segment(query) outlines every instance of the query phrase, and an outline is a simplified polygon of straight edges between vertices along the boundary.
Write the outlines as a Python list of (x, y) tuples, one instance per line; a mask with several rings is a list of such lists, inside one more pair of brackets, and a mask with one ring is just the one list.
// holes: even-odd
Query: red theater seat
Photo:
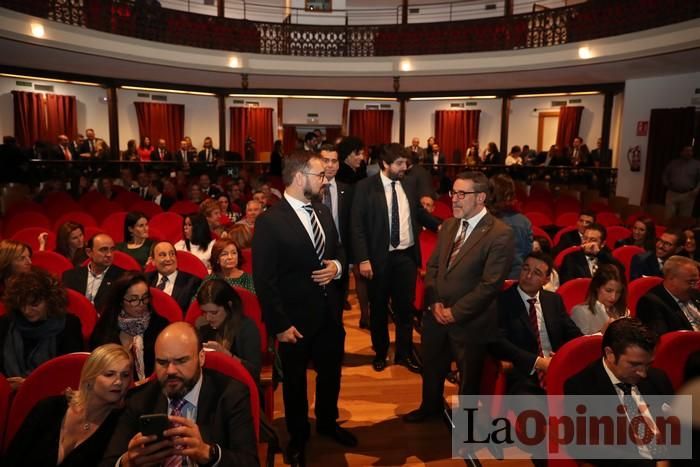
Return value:
[(57, 232), (60, 226), (65, 223), (70, 221), (76, 223), (83, 225), (85, 227), (93, 227), (97, 226), (97, 222), (93, 216), (85, 212), (81, 211), (71, 211), (63, 214), (54, 221), (53, 228), (54, 232)]
[(631, 245), (627, 245), (614, 249), (612, 253), (614, 258), (617, 260), (624, 266), (626, 278), (629, 283), (630, 280), (630, 273), (631, 261), (634, 256), (638, 254), (644, 253), (645, 250), (643, 248)]
[(525, 215), (531, 222), (533, 227), (539, 227), (548, 226), (554, 224), (554, 223), (550, 215), (541, 212), (535, 211), (526, 211)]
[(558, 294), (562, 297), (567, 313), (571, 314), (573, 307), (579, 304), (584, 303), (591, 280), (591, 278), (576, 278), (569, 281), (559, 287), (556, 292)]
[(60, 254), (53, 251), (35, 251), (32, 256), (32, 265), (39, 267), (44, 269), (59, 279), (62, 277), (63, 272), (72, 269), (74, 267), (70, 260)]
[(632, 317), (636, 317), (636, 307), (639, 300), (642, 296), (646, 294), (649, 290), (663, 282), (663, 278), (659, 277), (641, 277), (630, 282), (628, 286), (628, 306)]
[(108, 215), (102, 220), (100, 226), (104, 232), (111, 236), (115, 244), (124, 241), (124, 221), (127, 214), (127, 211), (118, 211), (120, 212), (115, 212)]
[(176, 301), (170, 296), (158, 288), (150, 287), (151, 303), (155, 312), (166, 319), (171, 323), (183, 320), (182, 310)]
[(4, 437), (10, 410), (10, 406), (12, 395), (12, 390), (9, 384), (3, 375), (0, 375), (0, 454), (2, 453), (4, 442)]
[(173, 212), (182, 215), (182, 216), (199, 212), (199, 205), (191, 201), (185, 200), (180, 200), (182, 201), (177, 201), (170, 207), (169, 212)]
[(27, 227), (19, 230), (14, 233), (10, 239), (21, 242), (29, 245), (34, 253), (39, 252), (39, 243), (38, 236), (43, 233), (49, 233), (46, 242), (46, 250), (54, 250), (56, 246), (56, 236), (53, 231), (51, 231), (42, 227)]
[(653, 366), (663, 370), (668, 376), (672, 384), (675, 392), (684, 384), (684, 370), (689, 356), (696, 352), (700, 352), (700, 333), (692, 331), (673, 331), (662, 335), (656, 350)]
[(631, 231), (625, 227), (618, 225), (614, 225), (607, 227), (606, 244), (610, 250), (614, 249), (617, 241), (620, 240), (625, 239), (631, 236)]
[(579, 215), (578, 211), (570, 211), (568, 212), (563, 212), (556, 215), (555, 221), (555, 225), (562, 227), (570, 227), (575, 225), (578, 219)]
[(566, 248), (557, 254), (556, 258), (554, 260), (554, 265), (556, 269), (559, 269), (563, 263), (565, 257), (569, 254), (577, 251), (581, 249), (581, 247), (579, 246), (572, 246), (567, 248)]
[(23, 211), (7, 217), (4, 223), (4, 235), (6, 238), (10, 238), (17, 232), (22, 229), (30, 227), (38, 227), (50, 232), (51, 228), (51, 223), (48, 217), (42, 213), (34, 211)]
[(144, 213), (148, 219), (152, 218), (154, 216), (163, 212), (162, 208), (158, 205), (151, 201), (140, 200), (130, 205), (129, 211), (136, 211)]
[(182, 231), (183, 217), (175, 212), (167, 211), (169, 212), (162, 212), (155, 215), (149, 220), (149, 228), (156, 228), (162, 232), (164, 236), (164, 239), (174, 244), (181, 240), (183, 235)]
[(243, 262), (240, 268), (249, 274), (252, 274), (253, 267), (252, 248), (245, 248), (240, 250), (240, 253), (243, 259)]
[[(564, 227), (558, 231), (555, 235), (553, 239), (553, 247), (557, 246), (562, 236), (568, 232), (572, 231), (577, 230), (577, 226), (569, 224), (569, 225), (570, 226)], [(559, 225), (559, 220), (557, 220), (555, 224)]]
[(81, 329), (83, 337), (86, 343), (88, 341), (93, 331), (97, 321), (97, 313), (93, 304), (82, 294), (72, 289), (66, 288), (68, 303), (67, 307), (69, 312), (77, 316), (81, 322)]

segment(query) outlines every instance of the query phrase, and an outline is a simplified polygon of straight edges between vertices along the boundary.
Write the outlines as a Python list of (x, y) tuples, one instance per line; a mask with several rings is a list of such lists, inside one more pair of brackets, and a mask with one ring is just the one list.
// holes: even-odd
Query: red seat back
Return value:
[(119, 191), (113, 200), (117, 203), (120, 204), (123, 210), (127, 210), (130, 209), (130, 206), (143, 199), (136, 193), (125, 189)]
[(625, 227), (618, 225), (612, 225), (607, 228), (606, 244), (611, 250), (615, 248), (615, 243), (619, 240), (628, 238), (631, 234), (631, 231)]
[(550, 200), (543, 198), (541, 199), (531, 196), (525, 203), (523, 210), (523, 212), (539, 212), (551, 218), (553, 214)]
[(32, 264), (46, 270), (54, 276), (60, 279), (65, 271), (72, 269), (74, 267), (71, 261), (62, 255), (53, 251), (35, 251), (32, 256)]
[(68, 311), (78, 317), (81, 323), (81, 329), (83, 337), (86, 343), (88, 341), (93, 331), (97, 321), (97, 313), (93, 304), (82, 294), (70, 288), (65, 288), (67, 293), (68, 305)]
[(187, 200), (181, 200), (177, 201), (170, 207), (169, 212), (177, 213), (183, 216), (189, 214), (191, 214), (199, 212), (199, 205), (191, 201)]
[(690, 355), (696, 352), (700, 352), (700, 333), (692, 331), (684, 331), (677, 331), (669, 332), (661, 336), (655, 354), (653, 366), (663, 370), (670, 379), (674, 389), (676, 391), (684, 384), (684, 374), (685, 366)]
[(246, 385), (249, 391), (250, 397), (250, 403), (256, 439), (259, 439), (260, 416), (260, 407), (259, 394), (257, 386), (251, 375), (242, 364), (242, 363), (234, 358), (220, 352), (212, 351), (205, 352), (205, 360), (204, 367), (218, 372), (228, 376)]
[(572, 246), (567, 248), (566, 248), (557, 254), (557, 255), (554, 261), (554, 265), (556, 269), (559, 269), (563, 263), (565, 257), (569, 254), (577, 251), (581, 249), (581, 247), (579, 246)]
[(56, 246), (56, 236), (54, 232), (42, 227), (25, 227), (15, 232), (11, 237), (12, 240), (18, 241), (26, 244), (30, 246), (34, 254), (39, 251), (39, 243), (38, 236), (42, 233), (49, 233), (46, 242), (46, 250), (54, 250)]
[(612, 212), (608, 211), (605, 211), (597, 213), (596, 218), (596, 222), (606, 227), (619, 226), (623, 224), (622, 220), (617, 213)]
[(451, 205), (442, 202), (438, 200), (434, 204), (434, 210), (432, 214), (433, 216), (439, 218), (437, 219), (445, 220), (453, 216)]
[(137, 271), (141, 271), (142, 269), (139, 263), (134, 258), (123, 252), (119, 251), (113, 251), (113, 264), (125, 270), (130, 271), (128, 270)]
[(10, 405), (12, 393), (12, 390), (9, 384), (6, 380), (4, 376), (0, 375), (0, 453), (2, 452), (2, 448), (4, 445), (4, 437), (10, 410)]
[(134, 203), (130, 206), (129, 211), (136, 211), (144, 213), (148, 219), (149, 219), (158, 214), (163, 212), (162, 208), (154, 202), (140, 199)]
[(5, 448), (7, 448), (15, 434), (28, 414), (37, 402), (47, 397), (63, 394), (67, 388), (78, 389), (82, 368), (90, 353), (85, 352), (81, 352), (60, 356), (50, 360), (41, 365), (31, 373), (17, 391), (12, 403), (8, 420), (5, 441)]
[(101, 228), (112, 238), (115, 243), (119, 243), (124, 241), (124, 223), (127, 212), (123, 211), (119, 211), (107, 215), (101, 222)]
[(630, 310), (631, 317), (636, 317), (636, 307), (639, 299), (651, 289), (663, 282), (663, 278), (659, 277), (653, 277), (641, 277), (630, 282), (628, 288), (628, 307)]
[[(556, 233), (553, 239), (553, 247), (557, 245), (564, 234), (571, 231), (577, 230), (577, 227), (574, 225), (568, 224), (568, 226), (561, 229)], [(557, 220), (555, 224), (560, 225), (558, 220)]]
[(57, 232), (60, 226), (68, 221), (81, 224), (85, 227), (89, 226), (93, 227), (97, 226), (97, 222), (93, 216), (85, 212), (81, 211), (71, 211), (63, 214), (56, 219), (53, 225), (53, 231)]
[(151, 301), (152, 306), (156, 313), (168, 320), (171, 323), (183, 320), (182, 310), (178, 304), (173, 298), (163, 291), (155, 287), (150, 287)]
[(240, 269), (248, 273), (248, 274), (252, 274), (253, 270), (252, 248), (243, 248), (245, 249), (240, 249), (240, 253), (243, 259), (243, 262)]
[(558, 214), (555, 219), (555, 225), (562, 227), (570, 227), (575, 225), (578, 219), (579, 215), (578, 211), (566, 211)]
[(54, 198), (50, 201), (46, 201), (44, 204), (48, 216), (54, 221), (56, 220), (65, 214), (71, 212), (82, 212), (83, 208), (69, 196), (68, 200), (62, 200), (59, 198)]
[(552, 239), (548, 233), (546, 231), (541, 228), (534, 225), (531, 228), (533, 236), (542, 236), (546, 238), (549, 241), (550, 247), (553, 245)]
[(42, 213), (34, 211), (22, 211), (6, 218), (4, 225), (4, 235), (6, 238), (10, 238), (18, 231), (24, 228), (31, 227), (38, 227), (50, 232), (51, 228), (51, 223), (48, 217)]
[(577, 305), (585, 302), (586, 297), (591, 280), (591, 278), (576, 278), (569, 281), (559, 287), (556, 292), (558, 294), (562, 297), (567, 313), (571, 314), (573, 307)]
[(101, 224), (105, 218), (112, 214), (123, 211), (123, 208), (120, 204), (113, 201), (106, 200), (102, 200), (97, 202), (90, 205), (86, 210)]
[(170, 211), (168, 212), (161, 212), (153, 216), (149, 221), (149, 228), (155, 228), (164, 234), (164, 239), (174, 244), (183, 238), (182, 226), (183, 222), (183, 217), (179, 214)]
[(47, 214), (45, 208), (40, 204), (36, 202), (32, 201), (28, 199), (24, 199), (13, 203), (7, 207), (5, 213), (5, 217), (8, 219), (14, 216), (19, 213), (28, 212), (35, 212), (43, 214)]
[(540, 227), (544, 226), (548, 226), (554, 224), (551, 215), (547, 214), (537, 211), (526, 211), (525, 216), (529, 219), (533, 226)]
[(614, 249), (612, 253), (613, 257), (617, 260), (624, 266), (626, 278), (629, 283), (630, 280), (630, 274), (631, 262), (633, 257), (638, 254), (644, 253), (644, 249), (640, 247), (631, 245), (626, 245), (621, 247)]
[(416, 279), (415, 293), (414, 304), (414, 308), (419, 311), (424, 310), (424, 294), (425, 290), (424, 281), (420, 274), (417, 274)]
[(437, 234), (431, 231), (427, 230), (422, 230), (419, 235), (419, 240), (421, 255), (421, 260), (422, 262), (421, 267), (424, 272), (426, 269), (427, 263), (435, 248), (437, 244)]

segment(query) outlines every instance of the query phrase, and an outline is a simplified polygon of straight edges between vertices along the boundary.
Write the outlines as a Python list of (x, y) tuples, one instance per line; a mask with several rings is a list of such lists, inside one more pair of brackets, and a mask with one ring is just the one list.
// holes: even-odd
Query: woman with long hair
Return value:
[(148, 224), (148, 219), (144, 213), (136, 211), (132, 211), (127, 214), (124, 221), (124, 241), (119, 243), (115, 246), (116, 250), (126, 253), (137, 261), (143, 269), (148, 260), (153, 242), (149, 237)]
[(31, 271), (31, 262), (32, 250), (30, 246), (24, 243), (13, 240), (5, 239), (0, 242), (0, 293), (4, 290), (6, 284), (10, 277), (19, 273)]
[(591, 281), (585, 302), (575, 306), (572, 310), (571, 317), (583, 334), (588, 335), (602, 332), (609, 322), (630, 315), (627, 306), (627, 284), (624, 276), (617, 266), (610, 264), (604, 264), (599, 266)]
[(147, 280), (142, 273), (134, 271), (126, 271), (112, 286), (110, 298), (98, 320), (90, 340), (90, 349), (109, 343), (121, 344), (133, 356), (134, 372), (135, 378), (140, 381), (149, 376), (154, 371), (155, 355), (154, 346), (158, 334), (169, 324), (167, 320), (156, 313), (153, 308)]
[[(87, 259), (87, 255), (85, 251), (85, 244), (86, 244), (83, 225), (76, 222), (68, 221), (59, 226), (57, 231), (55, 251), (68, 259), (76, 267), (82, 265)], [(45, 251), (46, 245), (46, 238), (49, 233), (43, 233), (39, 235), (40, 251)]]
[(631, 245), (640, 247), (647, 251), (654, 251), (656, 242), (656, 231), (654, 221), (650, 218), (646, 217), (642, 217), (634, 221), (631, 229), (632, 235), (626, 238), (618, 240), (615, 245), (615, 248), (627, 245)]
[(154, 147), (149, 136), (144, 136), (141, 140), (139, 145), (137, 149), (138, 156), (141, 161), (150, 161), (151, 159), (150, 157), (155, 148)]
[(176, 250), (182, 251), (186, 251), (193, 254), (199, 258), (209, 271), (211, 271), (211, 251), (214, 243), (208, 223), (202, 215), (197, 213), (183, 216), (183, 239), (179, 241), (174, 245)]
[(26, 417), (12, 440), (2, 464), (7, 467), (36, 466), (83, 467), (99, 464), (112, 437), (122, 410), (125, 395), (132, 381), (131, 357), (124, 348), (116, 344), (109, 344), (96, 348), (90, 355), (82, 368), (78, 390), (68, 390), (66, 395), (51, 396), (38, 402)]
[(256, 381), (259, 382), (262, 357), (259, 331), (254, 321), (244, 315), (242, 301), (235, 289), (221, 279), (215, 278), (204, 283), (198, 291), (196, 297), (203, 315), (196, 322), (205, 349), (221, 352), (240, 360)]
[(223, 280), (231, 286), (235, 286), (243, 288), (255, 293), (255, 289), (252, 276), (247, 273), (240, 268), (244, 260), (237, 245), (233, 240), (227, 238), (223, 238), (215, 241), (211, 251), (211, 256), (212, 274), (204, 278), (202, 286), (208, 281), (219, 278)]

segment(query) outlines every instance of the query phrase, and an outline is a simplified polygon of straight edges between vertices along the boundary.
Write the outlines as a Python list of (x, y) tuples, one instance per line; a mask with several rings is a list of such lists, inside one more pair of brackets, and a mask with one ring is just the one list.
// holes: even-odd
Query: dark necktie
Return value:
[[(526, 301), (529, 303), (529, 312), (528, 312), (531, 325), (536, 337), (537, 343), (538, 357), (544, 357), (542, 349), (541, 338), (538, 322), (537, 315), (537, 311), (536, 307), (537, 299), (535, 298), (531, 298)], [(540, 386), (544, 389), (545, 387), (545, 383), (544, 379), (545, 375), (542, 371), (538, 370), (536, 372)]]
[(400, 243), (400, 224), (399, 213), (398, 198), (395, 185), (396, 185), (396, 181), (391, 181), (392, 195), (391, 217), (390, 236), (390, 243), (392, 247), (396, 248)]
[(330, 188), (330, 184), (324, 186), (323, 195), (323, 203), (328, 207), (332, 214), (332, 198)]
[(157, 286), (157, 287), (159, 290), (163, 290), (165, 289), (168, 282), (168, 280), (167, 276), (162, 276), (161, 280), (160, 281)]
[(449, 259), (448, 264), (448, 268), (451, 266), (458, 255), (461, 248), (466, 240), (467, 236), (467, 232), (469, 224), (466, 220), (462, 219), (461, 222), (461, 228), (460, 232), (458, 236), (455, 240), (452, 249)]
[(315, 250), (320, 263), (323, 264), (323, 260), (325, 249), (325, 243), (322, 232), (320, 224), (317, 218), (311, 205), (308, 204), (303, 206), (303, 209), (309, 214), (312, 231), (314, 247)]
[[(171, 411), (170, 415), (183, 417), (182, 410), (187, 402), (185, 399), (174, 399), (170, 401), (170, 407)], [(187, 464), (186, 457), (179, 455), (173, 455), (166, 459), (163, 465), (166, 467), (180, 467)], [(173, 424), (173, 427), (180, 426), (179, 424)]]

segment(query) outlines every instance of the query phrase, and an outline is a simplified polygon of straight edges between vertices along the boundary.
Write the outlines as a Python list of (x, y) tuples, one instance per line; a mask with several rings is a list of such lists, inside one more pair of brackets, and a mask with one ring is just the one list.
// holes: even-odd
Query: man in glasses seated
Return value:
[(657, 240), (654, 251), (641, 253), (632, 258), (630, 270), (630, 281), (645, 276), (652, 276), (663, 277), (662, 271), (664, 263), (668, 258), (681, 252), (685, 240), (685, 236), (683, 232), (677, 229), (667, 229)]

